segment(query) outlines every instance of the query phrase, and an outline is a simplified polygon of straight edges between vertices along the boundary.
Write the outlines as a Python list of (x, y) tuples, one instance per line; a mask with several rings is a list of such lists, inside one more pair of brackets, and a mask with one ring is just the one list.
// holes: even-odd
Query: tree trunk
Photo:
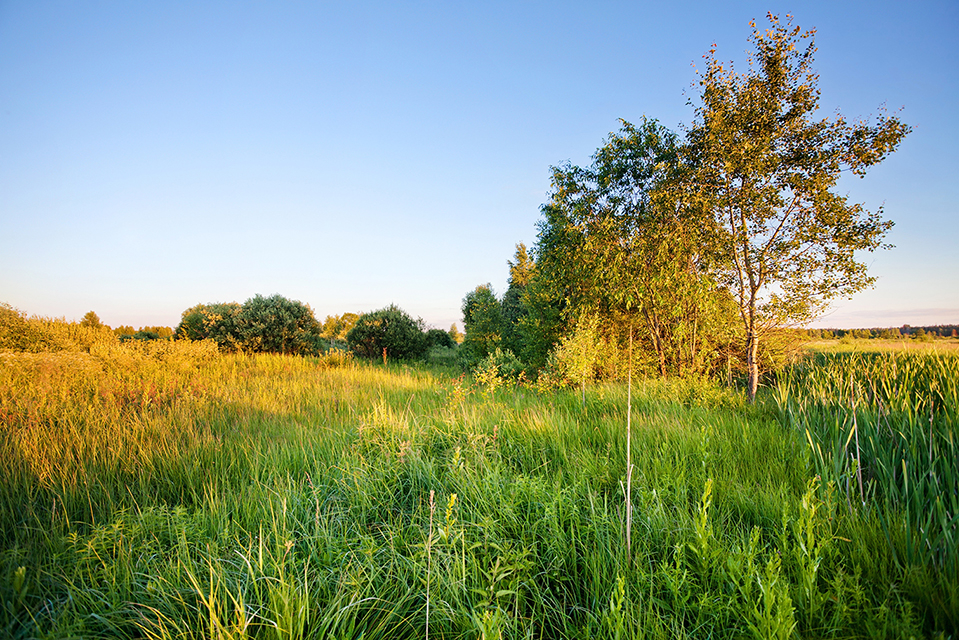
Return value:
[[(644, 309), (643, 313), (653, 341), (653, 344), (657, 354), (660, 372), (661, 377), (666, 378), (667, 376), (666, 358), (664, 348), (660, 334), (660, 324), (656, 315), (651, 315), (648, 311)], [(632, 339), (632, 332), (629, 337)]]
[(758, 365), (758, 352), (759, 338), (754, 328), (750, 329), (747, 334), (747, 355), (748, 383), (749, 397), (751, 402), (755, 402), (755, 399), (758, 387), (759, 370)]

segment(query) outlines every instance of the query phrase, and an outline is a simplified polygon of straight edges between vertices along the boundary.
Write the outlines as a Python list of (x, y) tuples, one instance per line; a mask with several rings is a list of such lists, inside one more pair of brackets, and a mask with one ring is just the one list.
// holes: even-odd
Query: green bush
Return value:
[(476, 287), (464, 297), (462, 308), (465, 330), (465, 338), (463, 344), (463, 353), (468, 365), (472, 366), (485, 358), (500, 346), (504, 324), (501, 305), (489, 284)]
[[(276, 294), (269, 297), (258, 295), (247, 300), (242, 306), (235, 302), (197, 305), (183, 312), (181, 321), (174, 334), (177, 339), (201, 340), (206, 339), (214, 340), (221, 350), (310, 355), (322, 353), (329, 345), (320, 335), (322, 329), (309, 306)], [(146, 326), (144, 330), (158, 329)]]
[(210, 339), (217, 343), (221, 351), (236, 351), (241, 349), (242, 343), (238, 325), (238, 319), (242, 308), (237, 302), (223, 303), (199, 304), (184, 311), (181, 320), (174, 333), (177, 339), (201, 340)]
[(394, 304), (389, 307), (362, 315), (347, 335), (347, 341), (352, 352), (362, 357), (379, 358), (385, 353), (388, 358), (405, 359), (416, 359), (422, 357), (428, 348), (422, 320), (414, 320)]
[(454, 348), (456, 344), (449, 332), (434, 328), (427, 331), (425, 337), (427, 345), (427, 349), (431, 349), (434, 347), (442, 347), (450, 349)]
[(473, 372), (474, 378), (491, 392), (506, 382), (516, 382), (524, 372), (525, 366), (510, 350), (504, 350), (497, 348), (477, 364)]
[(268, 297), (257, 295), (244, 303), (238, 317), (238, 329), (245, 349), (254, 352), (261, 352), (305, 355), (318, 353), (324, 349), (325, 343), (320, 337), (322, 328), (315, 318), (309, 306), (299, 301), (290, 300), (278, 294)]

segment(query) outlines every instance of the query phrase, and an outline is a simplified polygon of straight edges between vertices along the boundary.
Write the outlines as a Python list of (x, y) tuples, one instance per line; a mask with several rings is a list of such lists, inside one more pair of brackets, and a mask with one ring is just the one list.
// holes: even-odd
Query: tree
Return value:
[(353, 327), (360, 316), (355, 313), (345, 313), (341, 315), (327, 316), (322, 325), (322, 336), (332, 341), (346, 341), (346, 336), (349, 331)]
[(623, 120), (621, 131), (610, 134), (606, 143), (594, 155), (591, 167), (566, 166), (553, 168), (553, 190), (549, 204), (543, 206), (544, 220), (540, 224), (537, 268), (564, 295), (567, 323), (585, 314), (600, 313), (609, 324), (615, 318), (642, 330), (661, 376), (702, 368), (701, 351), (706, 320), (722, 311), (721, 294), (710, 277), (709, 264), (715, 258), (710, 225), (697, 208), (689, 204), (683, 186), (684, 170), (679, 161), (677, 136), (654, 121), (645, 119), (637, 127)]
[(910, 129), (896, 117), (881, 114), (873, 125), (866, 122), (851, 123), (841, 116), (816, 119), (819, 98), (818, 77), (812, 70), (815, 31), (803, 32), (769, 13), (770, 28), (762, 32), (751, 22), (754, 51), (748, 56), (749, 70), (742, 75), (717, 60), (715, 46), (705, 55), (706, 65), (699, 82), (702, 92), (684, 152), (691, 174), (687, 182), (698, 205), (711, 212), (726, 261), (720, 265), (723, 279), (735, 296), (745, 334), (750, 398), (755, 398), (758, 382), (758, 348), (765, 335), (774, 327), (807, 321), (817, 316), (835, 298), (849, 295), (874, 283), (855, 253), (878, 249), (892, 223), (881, 218), (882, 210), (872, 213), (832, 191), (843, 170), (859, 176), (894, 151)]
[[(319, 353), (325, 346), (320, 336), (321, 328), (308, 305), (276, 294), (267, 298), (258, 294), (241, 305), (235, 302), (196, 305), (183, 312), (180, 323), (173, 333), (175, 338), (195, 340), (210, 339), (215, 341), (221, 349), (228, 351), (245, 350), (251, 352), (266, 352), (303, 355)], [(155, 333), (160, 337), (166, 337), (168, 327), (143, 327), (141, 331)]]
[(127, 339), (131, 337), (136, 333), (136, 329), (129, 325), (121, 325), (116, 328), (113, 331), (116, 336), (122, 340)]
[(458, 329), (456, 323), (452, 323), (449, 330), (447, 332), (454, 344), (461, 344), (465, 337)]
[(220, 348), (226, 351), (235, 351), (242, 348), (242, 337), (239, 330), (238, 319), (243, 307), (236, 302), (223, 303), (199, 304), (184, 311), (181, 315), (181, 321), (175, 330), (174, 335), (176, 339), (202, 340), (207, 339), (215, 341)]
[(508, 261), (510, 274), (508, 288), (501, 301), (501, 311), (503, 320), (502, 339), (503, 347), (515, 353), (519, 353), (522, 349), (522, 336), (520, 330), (520, 324), (526, 312), (523, 297), (533, 274), (535, 265), (528, 253), (525, 244), (520, 243), (516, 245), (516, 250), (513, 261)]
[(389, 358), (406, 359), (420, 358), (426, 351), (427, 345), (423, 320), (414, 320), (400, 308), (392, 305), (383, 309), (361, 315), (347, 335), (347, 340), (353, 352), (363, 357), (376, 358), (385, 353)]
[(309, 306), (299, 301), (288, 299), (278, 294), (268, 297), (257, 295), (245, 302), (238, 316), (236, 325), (244, 347), (248, 351), (290, 354), (314, 354), (321, 350), (320, 334), (321, 328)]
[(504, 324), (501, 305), (489, 283), (478, 286), (464, 297), (462, 307), (465, 330), (465, 338), (463, 343), (467, 360), (473, 362), (478, 362), (494, 351), (501, 343)]
[(434, 347), (454, 348), (456, 345), (451, 335), (447, 332), (440, 329), (432, 328), (426, 332), (425, 337), (427, 349), (430, 349)]
[(86, 313), (83, 317), (80, 323), (81, 326), (98, 329), (104, 326), (99, 318), (95, 312), (91, 310)]

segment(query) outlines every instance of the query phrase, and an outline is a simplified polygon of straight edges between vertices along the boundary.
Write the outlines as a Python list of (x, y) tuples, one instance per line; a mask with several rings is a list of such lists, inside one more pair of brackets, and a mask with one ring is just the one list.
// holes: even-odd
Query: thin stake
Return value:
[(632, 325), (630, 323), (629, 339), (628, 374), (627, 397), (627, 445), (626, 504), (626, 533), (627, 561), (631, 564), (631, 520), (632, 516), (631, 497), (631, 474), (632, 470), (631, 457), (631, 389), (632, 367), (633, 343), (633, 332)]
[(432, 533), (432, 525), (435, 508), (434, 495), (435, 497), (435, 491), (431, 489), (429, 499), (430, 512), (429, 523), (429, 530), (427, 542), (427, 558), (428, 562), (427, 567), (426, 598), (426, 640), (430, 639), (429, 638), (430, 596), (431, 553)]

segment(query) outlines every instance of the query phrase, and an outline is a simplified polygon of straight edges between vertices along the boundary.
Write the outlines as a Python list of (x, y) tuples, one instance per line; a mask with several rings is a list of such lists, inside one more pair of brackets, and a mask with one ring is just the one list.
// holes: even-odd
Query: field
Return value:
[(809, 351), (825, 353), (874, 353), (896, 351), (925, 352), (954, 352), (959, 350), (959, 339), (951, 338), (923, 341), (908, 339), (894, 340), (874, 338), (867, 339), (857, 338), (842, 338), (844, 339), (818, 340), (808, 342), (803, 346)]
[(959, 480), (956, 421), (959, 357), (955, 352), (821, 353), (778, 375), (753, 406), (739, 392), (704, 381), (635, 381), (632, 392), (631, 546), (626, 547), (626, 385), (589, 385), (584, 404), (578, 390), (542, 392), (527, 386), (484, 385), (437, 367), (359, 363), (341, 355), (317, 358), (217, 354), (207, 343), (157, 342), (91, 347), (90, 353), (0, 354), (0, 635), (18, 638), (412, 638), (955, 637), (959, 622)]

